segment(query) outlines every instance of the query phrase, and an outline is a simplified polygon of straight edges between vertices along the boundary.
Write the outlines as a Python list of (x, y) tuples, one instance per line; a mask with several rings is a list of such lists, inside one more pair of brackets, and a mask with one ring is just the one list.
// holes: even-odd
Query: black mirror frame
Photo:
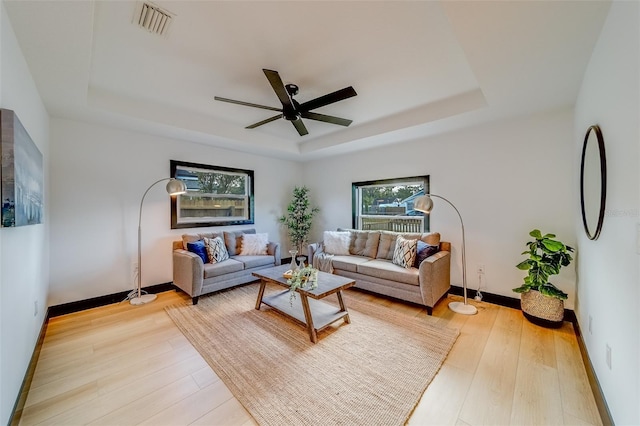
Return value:
[[(604, 142), (601, 130), (598, 125), (593, 125), (588, 128), (584, 139), (581, 158), (580, 179), (580, 195), (581, 209), (583, 224), (587, 237), (591, 240), (596, 240), (599, 236), (601, 232), (605, 215), (606, 193), (607, 172), (606, 171), (606, 159)], [(592, 130), (597, 138), (600, 161), (601, 192), (600, 197), (600, 205), (597, 224), (594, 232), (592, 233), (588, 226), (585, 209), (585, 190), (584, 186), (585, 158), (589, 137)]]

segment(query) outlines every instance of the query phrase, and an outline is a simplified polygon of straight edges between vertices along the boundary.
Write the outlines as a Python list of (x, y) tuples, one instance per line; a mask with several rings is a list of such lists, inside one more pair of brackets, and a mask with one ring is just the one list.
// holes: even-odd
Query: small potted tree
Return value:
[(512, 290), (521, 294), (521, 308), (525, 317), (533, 323), (547, 327), (552, 327), (556, 328), (561, 326), (564, 318), (564, 302), (567, 298), (567, 294), (548, 281), (550, 276), (558, 274), (561, 268), (569, 265), (572, 260), (571, 253), (574, 249), (554, 239), (557, 235), (551, 234), (542, 235), (539, 230), (535, 229), (528, 234), (535, 240), (527, 242), (528, 250), (524, 251), (522, 255), (529, 255), (527, 259), (516, 265), (518, 269), (527, 270), (528, 274), (524, 279), (524, 284)]
[(287, 208), (287, 214), (280, 217), (278, 221), (287, 228), (290, 240), (296, 250), (291, 252), (293, 258), (296, 253), (303, 255), (304, 244), (308, 242), (308, 237), (311, 230), (313, 216), (319, 212), (319, 208), (310, 206), (309, 195), (309, 188), (304, 187), (295, 187), (293, 191), (293, 197)]

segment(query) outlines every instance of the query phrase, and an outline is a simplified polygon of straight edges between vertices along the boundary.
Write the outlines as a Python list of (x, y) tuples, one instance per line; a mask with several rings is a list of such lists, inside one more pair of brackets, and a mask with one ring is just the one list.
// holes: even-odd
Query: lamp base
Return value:
[(451, 310), (457, 313), (467, 315), (473, 315), (478, 313), (477, 308), (474, 306), (469, 304), (465, 304), (462, 302), (451, 302), (448, 306)]
[(130, 304), (133, 305), (142, 305), (153, 301), (158, 297), (154, 294), (144, 294), (146, 295), (142, 295), (139, 297), (135, 297), (131, 299), (130, 300)]

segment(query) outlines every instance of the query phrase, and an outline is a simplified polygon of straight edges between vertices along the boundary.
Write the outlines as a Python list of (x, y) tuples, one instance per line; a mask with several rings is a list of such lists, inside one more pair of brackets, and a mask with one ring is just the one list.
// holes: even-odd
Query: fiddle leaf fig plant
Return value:
[(557, 236), (553, 234), (547, 234), (543, 235), (539, 230), (535, 229), (528, 234), (535, 240), (527, 242), (528, 249), (521, 254), (528, 255), (528, 259), (521, 262), (515, 266), (519, 269), (528, 271), (528, 275), (524, 279), (524, 284), (512, 290), (517, 293), (525, 293), (531, 290), (536, 290), (544, 295), (562, 300), (566, 300), (568, 295), (554, 285), (548, 282), (550, 276), (559, 274), (561, 268), (568, 266), (573, 259), (570, 253), (574, 251), (573, 248), (554, 239)]

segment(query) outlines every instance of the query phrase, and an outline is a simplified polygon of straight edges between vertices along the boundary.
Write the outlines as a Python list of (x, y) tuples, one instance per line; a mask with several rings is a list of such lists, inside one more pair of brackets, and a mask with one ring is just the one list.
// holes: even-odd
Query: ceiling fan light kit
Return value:
[(298, 86), (294, 84), (284, 84), (278, 72), (273, 70), (263, 69), (264, 73), (281, 103), (282, 108), (278, 108), (215, 96), (214, 100), (247, 106), (281, 112), (279, 114), (248, 126), (245, 129), (252, 129), (271, 122), (281, 118), (291, 122), (301, 136), (307, 135), (308, 131), (302, 120), (304, 118), (347, 127), (352, 123), (352, 120), (313, 112), (310, 111), (357, 95), (352, 86), (330, 93), (300, 104), (292, 97), (298, 94), (299, 90)]

